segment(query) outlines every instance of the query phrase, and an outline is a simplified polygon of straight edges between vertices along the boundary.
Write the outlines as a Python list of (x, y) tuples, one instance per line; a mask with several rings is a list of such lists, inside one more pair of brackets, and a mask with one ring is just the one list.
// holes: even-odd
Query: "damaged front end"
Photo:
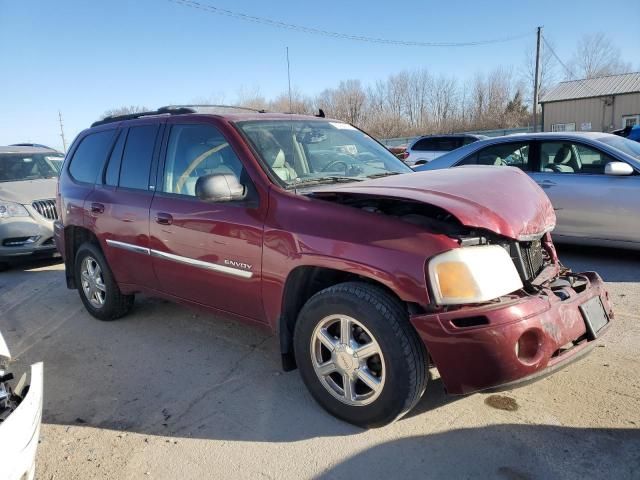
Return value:
[(30, 375), (23, 374), (19, 380), (15, 381), (13, 374), (7, 370), (11, 359), (9, 351), (2, 335), (0, 333), (0, 455), (2, 459), (0, 467), (2, 480), (24, 480), (33, 479), (35, 472), (35, 459), (39, 436), (42, 412), (43, 390), (43, 363), (37, 363), (31, 366)]
[(549, 374), (586, 353), (607, 329), (614, 314), (603, 280), (594, 272), (574, 273), (560, 263), (550, 235), (555, 223), (553, 208), (543, 191), (523, 173), (514, 169), (500, 168), (428, 172), (423, 175), (413, 174), (314, 191), (314, 197), (414, 224), (430, 233), (446, 236), (456, 242), (458, 246), (425, 259), (425, 275), (429, 304), (410, 317), (439, 373), (447, 391), (453, 394), (464, 394), (488, 389), (509, 388)]

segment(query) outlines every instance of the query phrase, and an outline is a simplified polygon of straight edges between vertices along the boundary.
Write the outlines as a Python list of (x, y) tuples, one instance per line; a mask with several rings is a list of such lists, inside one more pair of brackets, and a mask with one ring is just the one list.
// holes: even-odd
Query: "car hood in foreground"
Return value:
[(56, 195), (57, 178), (47, 178), (45, 179), (28, 180), (22, 181), (0, 182), (0, 200), (10, 201), (22, 204), (31, 204), (34, 200), (47, 199), (53, 199)]
[(505, 167), (467, 166), (458, 168), (398, 175), (348, 184), (321, 188), (315, 191), (326, 193), (351, 194), (402, 199), (433, 205), (442, 208), (458, 219), (465, 226), (486, 229), (503, 236), (518, 240), (526, 240), (553, 229), (556, 221), (554, 210), (548, 198), (541, 188), (523, 172), (517, 168)]

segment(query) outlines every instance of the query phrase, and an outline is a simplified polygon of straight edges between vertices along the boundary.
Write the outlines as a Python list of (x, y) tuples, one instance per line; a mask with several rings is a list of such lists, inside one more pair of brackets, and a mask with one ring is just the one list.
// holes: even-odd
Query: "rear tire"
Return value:
[(127, 314), (132, 308), (135, 296), (122, 294), (101, 251), (95, 244), (85, 243), (80, 246), (76, 254), (74, 268), (75, 281), (82, 301), (86, 309), (95, 318), (104, 321), (116, 320)]
[(415, 329), (409, 323), (407, 311), (399, 300), (380, 287), (360, 282), (349, 282), (330, 287), (315, 294), (302, 308), (295, 327), (294, 342), (296, 360), (303, 380), (316, 401), (331, 414), (347, 422), (366, 428), (383, 426), (401, 417), (414, 407), (424, 392), (427, 380), (427, 352)]

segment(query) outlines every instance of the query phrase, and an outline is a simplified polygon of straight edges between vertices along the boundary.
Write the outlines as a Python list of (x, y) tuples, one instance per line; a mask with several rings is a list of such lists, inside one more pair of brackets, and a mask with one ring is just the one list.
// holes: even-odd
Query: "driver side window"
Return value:
[(540, 171), (547, 173), (571, 173), (594, 174), (604, 174), (605, 165), (614, 160), (605, 154), (599, 151), (581, 144), (567, 141), (561, 142), (542, 142), (540, 146)]
[(233, 174), (240, 182), (243, 176), (243, 168), (242, 164), (226, 140), (215, 126), (204, 124), (176, 124), (171, 129), (167, 150), (162, 191), (166, 193), (178, 194), (195, 197), (195, 186), (198, 178), (206, 175), (219, 174)]

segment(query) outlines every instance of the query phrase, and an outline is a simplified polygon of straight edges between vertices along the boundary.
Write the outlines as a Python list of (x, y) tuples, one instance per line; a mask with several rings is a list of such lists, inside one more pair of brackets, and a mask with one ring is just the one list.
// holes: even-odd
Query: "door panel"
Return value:
[(119, 283), (138, 285), (144, 287), (155, 289), (157, 284), (148, 250), (149, 246), (149, 211), (153, 196), (152, 192), (131, 190), (105, 186), (97, 186), (87, 199), (88, 204), (97, 203), (104, 207), (103, 213), (91, 212), (90, 217), (93, 224), (92, 228), (102, 241), (103, 250), (109, 265)]
[[(260, 291), (263, 220), (258, 210), (244, 207), (202, 202), (198, 199), (157, 194), (152, 203), (150, 228), (153, 265), (161, 290), (175, 296), (260, 321), (264, 320)], [(170, 211), (171, 221), (167, 223), (162, 221), (164, 215)]]

